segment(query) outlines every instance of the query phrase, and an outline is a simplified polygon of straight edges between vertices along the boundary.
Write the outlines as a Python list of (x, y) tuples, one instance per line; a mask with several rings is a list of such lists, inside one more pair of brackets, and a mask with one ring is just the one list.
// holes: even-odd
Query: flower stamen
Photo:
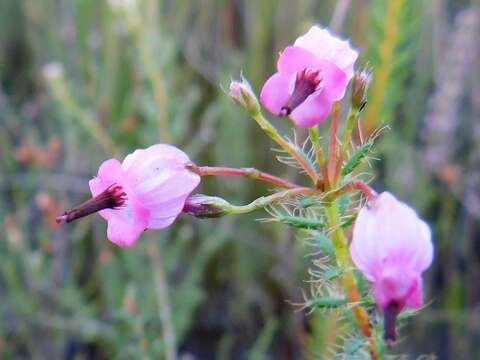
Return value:
[(287, 102), (280, 110), (279, 116), (288, 116), (292, 111), (306, 100), (308, 96), (319, 90), (323, 89), (323, 77), (319, 69), (306, 68), (298, 72), (297, 71), (295, 82), (294, 89)]
[(395, 301), (391, 301), (386, 307), (383, 311), (384, 317), (384, 338), (388, 347), (391, 347), (393, 343), (396, 339), (396, 319), (400, 311), (400, 304)]
[(116, 184), (112, 184), (100, 194), (90, 199), (76, 207), (65, 212), (60, 216), (55, 219), (58, 224), (69, 223), (75, 220), (89, 215), (105, 209), (118, 209), (124, 206), (127, 199), (127, 195), (124, 191), (122, 187)]

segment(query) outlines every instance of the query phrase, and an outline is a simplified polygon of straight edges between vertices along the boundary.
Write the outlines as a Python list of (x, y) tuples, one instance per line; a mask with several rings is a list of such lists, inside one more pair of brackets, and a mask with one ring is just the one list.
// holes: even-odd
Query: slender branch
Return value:
[(346, 157), (346, 154), (352, 138), (352, 134), (358, 119), (359, 114), (359, 110), (351, 107), (347, 116), (346, 126), (345, 127), (343, 141), (340, 153), (335, 172), (335, 179), (338, 179), (340, 173), (343, 165), (343, 161)]
[(336, 33), (341, 33), (341, 31), (343, 24), (348, 12), (349, 8), (351, 4), (351, 0), (339, 0), (336, 5), (330, 22), (329, 28)]
[(362, 296), (358, 289), (357, 282), (353, 272), (353, 266), (348, 249), (348, 242), (344, 232), (341, 227), (341, 222), (337, 206), (334, 201), (337, 196), (343, 193), (357, 188), (369, 197), (374, 196), (375, 192), (367, 185), (360, 181), (353, 181), (337, 190), (335, 188), (341, 178), (341, 168), (343, 160), (343, 153), (348, 147), (351, 135), (351, 130), (349, 129), (356, 118), (350, 113), (347, 121), (345, 137), (338, 160), (337, 155), (338, 146), (337, 139), (338, 126), (340, 111), (340, 103), (335, 103), (332, 110), (332, 118), (330, 134), (328, 169), (329, 182), (327, 190), (332, 191), (325, 206), (325, 211), (328, 224), (332, 231), (331, 236), (338, 266), (345, 269), (341, 279), (348, 299), (352, 305), (355, 319), (362, 333), (368, 340), (368, 349), (371, 359), (375, 360), (379, 359), (376, 346), (376, 339), (370, 328), (369, 319), (369, 315), (361, 305)]
[(136, 29), (140, 60), (143, 64), (146, 73), (147, 79), (151, 84), (153, 92), (153, 97), (155, 102), (157, 121), (160, 132), (160, 137), (162, 141), (167, 143), (171, 142), (172, 138), (168, 116), (166, 109), (168, 108), (167, 103), (168, 98), (166, 92), (165, 80), (161, 75), (166, 72), (157, 67), (156, 56), (156, 50), (153, 46), (149, 38), (150, 34), (158, 34), (158, 24), (156, 24), (156, 16), (158, 13), (157, 2), (153, 0), (149, 0), (145, 5), (146, 14), (145, 21), (147, 26), (137, 26)]
[(353, 188), (360, 191), (370, 200), (376, 197), (377, 195), (377, 193), (367, 184), (362, 181), (358, 180), (357, 181), (353, 181), (352, 184)]
[(310, 164), (298, 150), (298, 149), (280, 135), (274, 126), (264, 117), (260, 111), (256, 113), (249, 113), (252, 117), (266, 134), (283, 149), (299, 163), (309, 177), (310, 177), (314, 184), (317, 184), (318, 178), (315, 168)]
[(338, 102), (333, 105), (332, 112), (330, 135), (328, 168), (329, 182), (332, 187), (335, 183), (335, 175), (337, 155), (337, 135), (338, 125), (340, 113), (340, 105)]
[(375, 337), (372, 334), (369, 323), (369, 317), (366, 311), (360, 304), (362, 297), (358, 289), (357, 283), (353, 272), (351, 269), (353, 268), (349, 254), (345, 235), (340, 225), (340, 219), (338, 214), (338, 210), (334, 202), (331, 202), (326, 205), (326, 211), (327, 219), (331, 228), (333, 229), (332, 236), (332, 241), (335, 251), (336, 258), (339, 266), (345, 269), (342, 279), (343, 285), (346, 291), (349, 302), (352, 304), (355, 318), (357, 323), (363, 334), (368, 340), (368, 349), (372, 360), (380, 359), (377, 353)]
[(370, 186), (364, 182), (360, 180), (355, 180), (343, 186), (337, 190), (330, 194), (330, 198), (333, 199), (337, 198), (340, 195), (352, 190), (357, 190), (361, 192), (370, 200), (376, 197), (377, 193)]
[(148, 249), (147, 253), (150, 258), (151, 265), (153, 270), (154, 284), (158, 305), (159, 315), (162, 323), (163, 337), (165, 348), (165, 358), (168, 360), (176, 360), (177, 358), (176, 337), (175, 330), (171, 316), (171, 308), (168, 293), (168, 286), (166, 276), (160, 255), (154, 242), (150, 242), (148, 245)]
[(59, 102), (61, 109), (71, 116), (64, 116), (65, 119), (73, 119), (91, 135), (94, 140), (100, 145), (107, 154), (112, 154), (117, 157), (120, 153), (106, 130), (96, 120), (94, 115), (87, 109), (82, 107), (77, 103), (65, 78), (63, 77), (50, 82), (51, 90), (55, 100)]
[(297, 187), (299, 188), (290, 189), (275, 193), (271, 195), (258, 198), (249, 204), (242, 206), (238, 206), (232, 205), (230, 209), (228, 210), (228, 214), (242, 214), (251, 212), (258, 209), (263, 208), (274, 203), (281, 201), (287, 198), (296, 196), (301, 195), (311, 195), (319, 192), (319, 190), (311, 188), (303, 187)]
[(287, 189), (300, 187), (300, 186), (287, 180), (282, 179), (273, 175), (260, 171), (254, 168), (239, 168), (219, 167), (199, 166), (193, 165), (189, 165), (189, 168), (194, 172), (201, 176), (235, 176), (246, 177), (262, 181), (268, 183), (272, 184), (278, 187)]
[[(328, 174), (328, 170), (326, 164), (326, 160), (325, 156), (320, 140), (319, 132), (317, 126), (314, 126), (309, 129), (309, 136), (313, 146), (314, 146), (316, 161), (320, 168), (322, 175), (324, 188), (329, 186)], [(317, 183), (317, 187), (320, 187), (320, 183)]]

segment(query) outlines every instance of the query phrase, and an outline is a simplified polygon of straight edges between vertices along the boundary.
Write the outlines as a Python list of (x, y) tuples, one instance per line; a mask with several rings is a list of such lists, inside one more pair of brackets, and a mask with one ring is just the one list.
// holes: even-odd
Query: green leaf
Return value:
[(323, 220), (315, 219), (311, 219), (299, 216), (283, 216), (283, 215), (278, 217), (278, 220), (283, 223), (291, 226), (296, 228), (307, 229), (323, 229), (326, 225), (324, 221)]
[(316, 298), (309, 301), (308, 304), (309, 307), (325, 309), (329, 309), (336, 308), (344, 306), (348, 304), (348, 300), (346, 298), (326, 297), (322, 297), (320, 298)]
[(332, 243), (330, 238), (324, 234), (319, 232), (315, 235), (313, 239), (315, 242), (324, 253), (329, 256), (333, 258), (335, 257), (335, 251)]
[(355, 152), (347, 161), (344, 166), (342, 170), (342, 175), (344, 176), (349, 174), (353, 172), (356, 168), (359, 165), (369, 152), (372, 144), (369, 142), (365, 142), (357, 148)]
[(343, 269), (338, 267), (335, 267), (325, 271), (321, 276), (324, 280), (329, 281), (333, 280), (340, 276), (343, 272)]
[(359, 338), (354, 338), (349, 340), (344, 344), (343, 351), (348, 355), (352, 355), (358, 351), (363, 347), (364, 343), (363, 339)]

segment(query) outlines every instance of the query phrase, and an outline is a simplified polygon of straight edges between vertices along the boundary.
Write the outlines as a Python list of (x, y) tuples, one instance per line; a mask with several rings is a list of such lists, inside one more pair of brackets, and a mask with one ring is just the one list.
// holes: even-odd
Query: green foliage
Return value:
[(369, 153), (371, 150), (372, 145), (370, 142), (366, 142), (358, 146), (358, 147), (353, 154), (349, 157), (344, 166), (342, 169), (342, 175), (345, 176), (350, 174), (359, 166)]
[(314, 241), (315, 245), (319, 247), (324, 253), (330, 257), (334, 257), (335, 256), (334, 251), (334, 249), (330, 238), (324, 234), (320, 232), (316, 232), (312, 239)]
[(280, 216), (277, 220), (285, 224), (296, 228), (305, 229), (321, 229), (325, 227), (325, 225), (324, 221), (315, 219), (310, 219), (305, 217), (299, 216)]
[(322, 298), (315, 298), (310, 300), (307, 304), (307, 306), (312, 308), (327, 309), (332, 309), (344, 306), (348, 303), (348, 300), (344, 298), (324, 297), (320, 297)]
[(409, 73), (411, 64), (417, 49), (417, 42), (421, 12), (421, 2), (415, 1), (398, 0), (394, 1), (374, 0), (370, 10), (370, 23), (368, 33), (368, 51), (364, 54), (364, 58), (374, 70), (373, 81), (369, 94), (364, 123), (367, 134), (371, 133), (376, 127), (391, 121), (397, 106), (400, 102), (405, 92), (405, 80)]

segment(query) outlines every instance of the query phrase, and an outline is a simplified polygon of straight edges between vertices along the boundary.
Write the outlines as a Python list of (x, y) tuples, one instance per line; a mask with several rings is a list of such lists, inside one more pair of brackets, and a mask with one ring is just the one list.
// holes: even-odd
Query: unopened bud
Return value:
[(367, 96), (369, 85), (371, 81), (372, 75), (371, 71), (365, 68), (361, 71), (356, 73), (355, 74), (352, 80), (352, 90), (351, 99), (352, 107), (358, 110), (362, 110), (365, 105), (367, 101)]
[(201, 194), (197, 194), (189, 197), (186, 201), (183, 210), (183, 212), (199, 218), (213, 218), (220, 217), (227, 214), (232, 207), (227, 201), (219, 197), (211, 196)]
[(257, 97), (253, 91), (251, 86), (246, 79), (242, 77), (241, 81), (232, 81), (230, 85), (230, 95), (232, 99), (243, 107), (251, 114), (257, 114), (260, 110), (260, 106)]

